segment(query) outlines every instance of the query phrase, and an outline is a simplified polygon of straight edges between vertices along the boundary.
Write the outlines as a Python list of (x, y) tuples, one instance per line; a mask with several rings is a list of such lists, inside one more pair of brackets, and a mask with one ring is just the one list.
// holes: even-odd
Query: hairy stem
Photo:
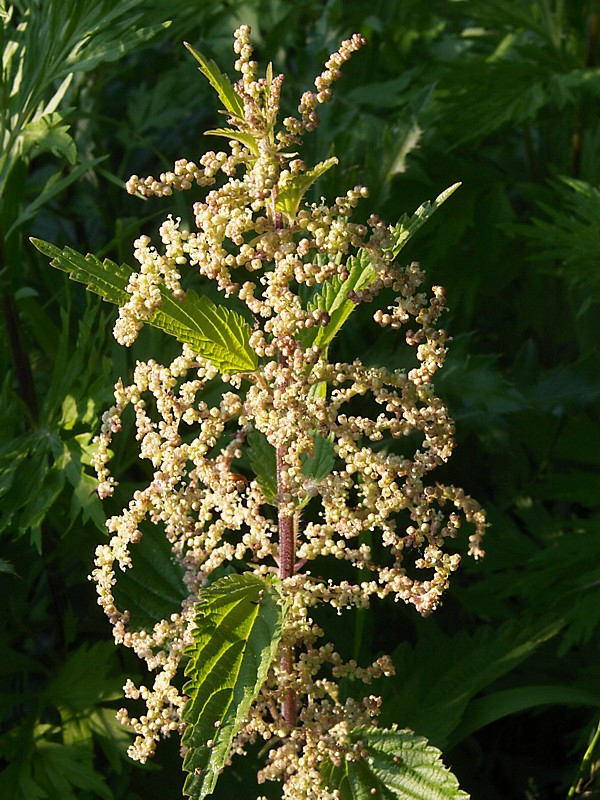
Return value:
[[(286, 445), (277, 447), (276, 454), (277, 486), (279, 501), (278, 520), (279, 542), (279, 578), (283, 580), (292, 576), (295, 571), (295, 553), (296, 549), (295, 532), (296, 522), (294, 513), (290, 514), (286, 507), (289, 493), (286, 464)], [(296, 692), (292, 689), (287, 689), (282, 700), (281, 713), (286, 723), (291, 726), (296, 726)], [(281, 661), (281, 670), (290, 674), (293, 668), (294, 650), (290, 645), (285, 651)], [(280, 365), (285, 366), (287, 362), (285, 356), (280, 353), (279, 358)], [(282, 223), (276, 219), (276, 226)]]
[[(281, 580), (291, 577), (294, 573), (295, 557), (295, 515), (291, 515), (280, 508), (278, 515), (279, 541), (279, 576)], [(292, 688), (285, 692), (282, 702), (281, 713), (286, 723), (291, 726), (296, 725), (296, 693)], [(285, 477), (285, 447), (278, 447), (277, 452), (277, 474), (278, 492), (280, 499), (286, 494), (287, 484)], [(288, 647), (281, 660), (281, 669), (290, 674), (293, 668), (294, 653), (292, 647)]]

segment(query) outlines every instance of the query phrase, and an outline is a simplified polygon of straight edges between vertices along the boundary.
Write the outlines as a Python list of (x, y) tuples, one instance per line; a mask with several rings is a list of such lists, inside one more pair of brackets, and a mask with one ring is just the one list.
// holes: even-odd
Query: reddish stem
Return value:
[[(291, 577), (294, 573), (295, 565), (295, 521), (294, 516), (280, 510), (278, 514), (279, 540), (279, 576), (281, 580)], [(281, 713), (286, 723), (291, 726), (296, 726), (296, 692), (292, 689), (287, 689), (282, 700)], [(280, 446), (277, 450), (277, 471), (278, 491), (280, 498), (286, 493), (286, 482), (283, 478), (284, 472), (284, 462), (285, 448)], [(289, 646), (282, 657), (281, 662), (281, 670), (291, 674), (293, 669), (294, 653), (293, 647)]]
[[(283, 580), (293, 576), (295, 572), (296, 551), (295, 532), (295, 514), (284, 510), (286, 503), (284, 499), (289, 492), (288, 482), (286, 478), (286, 446), (277, 447), (276, 454), (277, 484), (279, 500), (278, 520), (279, 540), (279, 578)], [(286, 723), (291, 726), (296, 726), (296, 692), (292, 689), (288, 689), (284, 694), (281, 710), (282, 715)], [(281, 669), (289, 674), (293, 672), (294, 648), (289, 645), (281, 659)], [(284, 356), (280, 354), (279, 361), (281, 365), (285, 365), (286, 361)]]

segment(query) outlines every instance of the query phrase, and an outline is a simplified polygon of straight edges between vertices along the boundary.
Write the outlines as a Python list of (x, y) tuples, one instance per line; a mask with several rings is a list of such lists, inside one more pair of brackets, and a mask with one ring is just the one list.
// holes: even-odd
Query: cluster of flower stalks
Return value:
[[(101, 498), (111, 495), (117, 483), (108, 470), (110, 440), (121, 428), (126, 407), (133, 409), (140, 458), (151, 462), (153, 477), (108, 524), (111, 540), (97, 549), (93, 578), (117, 642), (133, 649), (154, 676), (151, 687), (126, 683), (125, 696), (146, 702), (145, 713), (134, 719), (123, 708), (118, 717), (137, 733), (129, 754), (143, 762), (153, 754), (159, 737), (184, 730), (180, 672), (191, 641), (198, 593), (226, 569), (278, 576), (289, 605), (277, 656), (231, 751), (242, 754), (249, 743), (263, 740), (272, 743), (259, 780), (283, 780), (287, 797), (313, 797), (320, 762), (360, 759), (360, 749), (347, 735), (353, 728), (375, 724), (381, 700), (365, 691), (364, 699), (340, 700), (338, 681), (348, 675), (366, 684), (395, 670), (387, 655), (366, 666), (342, 659), (313, 618), (319, 604), (330, 604), (340, 615), (368, 607), (373, 597), (412, 604), (423, 615), (435, 610), (461, 558), (443, 549), (465, 520), (470, 525), (469, 552), (477, 558), (485, 525), (483, 511), (461, 489), (428, 481), (429, 473), (448, 459), (453, 449), (453, 424), (431, 381), (445, 358), (447, 336), (436, 326), (445, 301), (442, 287), (419, 291), (425, 277), (418, 264), (397, 263), (395, 231), (373, 214), (362, 224), (350, 220), (368, 191), (357, 185), (331, 202), (308, 203), (303, 195), (335, 158), (309, 169), (299, 155), (303, 135), (317, 128), (319, 104), (328, 102), (343, 63), (365, 42), (359, 34), (344, 42), (298, 105), (298, 115), (277, 122), (283, 75), (258, 76), (246, 25), (235, 32), (236, 69), (241, 75), (228, 102), (228, 128), (216, 132), (228, 141), (227, 151), (206, 153), (195, 163), (182, 159), (158, 178), (132, 176), (126, 187), (131, 194), (162, 196), (193, 189), (198, 197), (189, 228), (170, 216), (160, 227), (160, 245), (141, 235), (134, 244), (139, 271), (132, 273), (115, 329), (117, 341), (129, 346), (161, 303), (161, 285), (183, 304), (191, 275), (216, 285), (226, 305), (234, 303), (253, 327), (249, 342), (257, 368), (227, 373), (186, 345), (170, 365), (138, 361), (131, 385), (116, 384), (114, 406), (105, 414), (95, 460)], [(163, 530), (184, 573), (188, 596), (180, 611), (147, 630), (133, 629), (128, 611), (117, 607), (114, 591), (117, 571), (132, 567), (132, 550), (149, 524)], [(415, 356), (412, 370), (366, 365), (358, 356), (348, 364), (334, 359), (338, 333), (353, 310), (369, 302), (374, 324), (387, 328), (396, 348), (402, 337)], [(334, 559), (336, 580), (320, 576)]]

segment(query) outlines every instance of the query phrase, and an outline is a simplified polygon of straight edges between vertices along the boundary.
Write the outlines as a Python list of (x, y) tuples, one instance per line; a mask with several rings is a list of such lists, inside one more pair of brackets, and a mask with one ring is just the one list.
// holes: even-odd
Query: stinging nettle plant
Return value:
[[(181, 354), (169, 365), (138, 361), (131, 385), (116, 384), (114, 406), (105, 414), (95, 457), (100, 497), (111, 497), (117, 483), (108, 470), (112, 437), (121, 430), (125, 408), (132, 406), (140, 457), (152, 464), (152, 478), (107, 525), (111, 541), (98, 547), (92, 577), (117, 642), (133, 649), (155, 676), (151, 686), (125, 685), (125, 697), (145, 701), (146, 713), (134, 718), (123, 708), (117, 716), (137, 734), (129, 755), (143, 763), (154, 754), (157, 740), (174, 732), (181, 734), (186, 796), (200, 799), (212, 793), (223, 767), (254, 743), (265, 742), (266, 757), (258, 781), (282, 781), (284, 798), (465, 798), (455, 778), (442, 764), (439, 751), (411, 731), (376, 727), (380, 697), (345, 697), (339, 682), (348, 677), (356, 684), (395, 674), (389, 655), (365, 667), (343, 660), (314, 618), (323, 603), (342, 613), (368, 607), (373, 598), (402, 600), (426, 616), (437, 607), (461, 556), (444, 551), (445, 539), (454, 538), (465, 519), (470, 525), (469, 553), (478, 558), (486, 522), (480, 506), (457, 487), (425, 482), (429, 472), (446, 461), (453, 450), (453, 422), (430, 382), (445, 359), (447, 336), (436, 324), (445, 304), (443, 287), (433, 287), (432, 297), (419, 290), (425, 276), (417, 262), (404, 266), (396, 260), (407, 241), (459, 184), (391, 227), (372, 214), (365, 225), (350, 221), (354, 210), (368, 192), (357, 185), (332, 202), (307, 203), (305, 193), (338, 160), (334, 157), (309, 168), (298, 155), (303, 135), (318, 127), (317, 107), (329, 100), (343, 63), (365, 43), (357, 33), (329, 57), (313, 91), (302, 94), (297, 116), (277, 122), (283, 75), (258, 76), (247, 25), (234, 32), (239, 81), (233, 86), (214, 64), (187, 45), (222, 102), (230, 126), (207, 132), (228, 140), (228, 151), (205, 153), (197, 164), (181, 159), (158, 179), (132, 176), (126, 185), (130, 194), (164, 196), (200, 185), (208, 191), (193, 207), (194, 225), (188, 230), (170, 216), (161, 224), (159, 249), (144, 234), (134, 244), (138, 270), (34, 240), (54, 264), (120, 308), (114, 332), (118, 342), (130, 347), (145, 322), (158, 327), (182, 342)], [(177, 612), (143, 629), (118, 602), (117, 571), (135, 570), (135, 544), (161, 527), (182, 573), (186, 596)], [(356, 307), (372, 302), (374, 323), (395, 331), (412, 324), (403, 336), (416, 355), (414, 369), (391, 369), (331, 359), (332, 343)], [(192, 288), (194, 273), (215, 283), (225, 302), (217, 305)], [(333, 577), (320, 577), (333, 559)]]

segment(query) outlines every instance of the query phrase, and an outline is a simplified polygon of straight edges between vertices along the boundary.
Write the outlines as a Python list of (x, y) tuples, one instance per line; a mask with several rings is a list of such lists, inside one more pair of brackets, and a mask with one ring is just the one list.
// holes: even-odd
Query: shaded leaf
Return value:
[[(527, 624), (510, 620), (499, 627), (482, 627), (473, 637), (462, 633), (450, 637), (429, 626), (423, 628), (422, 638), (414, 648), (407, 644), (399, 646), (393, 654), (398, 680), (389, 680), (384, 688), (383, 721), (399, 719), (431, 740), (438, 746), (445, 747), (451, 734), (458, 726), (471, 698), (522, 662), (547, 640), (558, 634), (564, 625), (561, 619), (552, 621), (536, 620)], [(430, 658), (432, 653), (437, 654), (435, 659)], [(385, 696), (391, 690), (393, 697)]]
[(556, 192), (552, 202), (538, 202), (538, 209), (544, 213), (545, 218), (534, 216), (529, 224), (510, 227), (525, 237), (532, 245), (530, 258), (535, 261), (546, 260), (558, 262), (558, 270), (574, 284), (598, 290), (600, 286), (600, 234), (598, 226), (600, 211), (600, 189), (583, 180), (562, 176), (559, 180), (550, 182), (550, 187)]
[(10, 574), (17, 575), (16, 571), (13, 564), (9, 561), (4, 559), (0, 559), (0, 573)]
[(61, 178), (58, 172), (52, 175), (43, 188), (36, 196), (34, 200), (26, 206), (8, 230), (6, 236), (10, 236), (12, 232), (29, 220), (34, 218), (41, 208), (53, 198), (73, 183), (78, 180), (87, 172), (106, 159), (108, 156), (101, 156), (79, 164), (64, 177)]
[(102, 775), (94, 770), (93, 759), (93, 752), (88, 747), (61, 744), (43, 739), (38, 741), (33, 760), (35, 778), (48, 792), (47, 796), (61, 798), (65, 800), (76, 800), (77, 796), (73, 789), (79, 789), (86, 792), (88, 797), (99, 797), (105, 800), (112, 800), (113, 796)]
[(115, 590), (115, 596), (119, 607), (126, 609), (131, 613), (131, 629), (152, 629), (155, 623), (162, 619), (168, 619), (171, 613), (180, 613), (182, 601), (188, 596), (188, 591), (183, 581), (183, 570), (173, 557), (170, 545), (163, 532), (157, 528), (151, 527), (144, 531), (141, 541), (132, 548), (131, 553), (133, 568), (119, 574)]
[(115, 655), (114, 645), (110, 641), (81, 645), (75, 652), (71, 654), (45, 688), (44, 693), (45, 701), (57, 707), (63, 706), (75, 711), (84, 711), (104, 701), (115, 699), (121, 696), (122, 676), (111, 674), (111, 668), (114, 666), (111, 662)]
[(450, 738), (449, 747), (452, 747), (476, 731), (504, 717), (537, 707), (551, 705), (567, 705), (600, 706), (600, 694), (595, 694), (577, 687), (558, 685), (546, 685), (542, 686), (524, 686), (492, 693), (481, 698), (474, 700), (469, 706), (460, 725)]

